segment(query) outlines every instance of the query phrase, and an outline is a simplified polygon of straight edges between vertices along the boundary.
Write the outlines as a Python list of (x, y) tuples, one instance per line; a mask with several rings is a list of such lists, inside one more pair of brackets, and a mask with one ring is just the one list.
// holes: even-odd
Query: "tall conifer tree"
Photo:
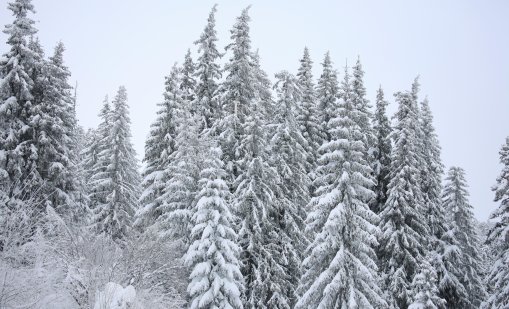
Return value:
[(244, 136), (239, 142), (239, 150), (243, 155), (238, 164), (241, 172), (235, 181), (234, 206), (240, 219), (239, 228), (239, 243), (241, 247), (242, 273), (245, 280), (244, 308), (287, 308), (291, 305), (286, 303), (280, 280), (286, 280), (284, 268), (277, 259), (281, 253), (281, 239), (277, 233), (279, 229), (275, 222), (277, 216), (276, 207), (277, 181), (278, 175), (276, 170), (269, 165), (269, 150), (267, 140), (266, 122), (260, 104), (251, 104), (243, 125)]
[(94, 211), (93, 225), (98, 233), (103, 233), (108, 236), (117, 241), (122, 241), (130, 230), (133, 217), (138, 207), (140, 177), (138, 173), (138, 165), (135, 152), (131, 142), (130, 121), (127, 100), (127, 93), (125, 87), (121, 86), (118, 91), (113, 101), (113, 109), (110, 113), (110, 118), (109, 143), (103, 151), (102, 157), (104, 158), (106, 167), (104, 171), (95, 176), (95, 182), (103, 186), (106, 197), (105, 203), (97, 205)]
[(453, 228), (452, 232), (458, 241), (458, 245), (462, 254), (462, 282), (468, 293), (470, 305), (466, 308), (478, 308), (486, 295), (482, 277), (481, 260), (480, 243), (475, 226), (475, 219), (472, 211), (473, 207), (469, 204), (467, 186), (463, 169), (456, 167), (450, 167), (447, 177), (442, 198), (444, 207), (449, 215), (448, 221), (451, 222)]
[[(223, 153), (225, 168), (229, 176), (228, 183), (232, 184), (234, 179), (241, 173), (237, 161), (245, 155), (239, 152), (240, 142), (244, 136), (243, 130), (245, 121), (256, 94), (255, 88), (256, 82), (250, 36), (249, 35), (249, 24), (250, 18), (248, 14), (249, 7), (242, 11), (231, 31), (231, 38), (232, 42), (225, 48), (232, 53), (232, 54), (224, 69), (226, 78), (222, 85), (222, 90), (223, 94), (222, 101), (223, 117), (219, 125), (220, 135), (220, 143)], [(231, 189), (235, 192), (235, 187)]]
[(74, 101), (71, 92), (72, 87), (67, 83), (70, 73), (63, 62), (64, 44), (58, 43), (52, 56), (44, 67), (44, 81), (40, 82), (43, 89), (40, 95), (41, 101), (31, 109), (31, 124), (34, 128), (34, 143), (38, 149), (37, 164), (37, 171), (42, 182), (44, 199), (54, 207), (62, 214), (73, 216), (80, 212), (74, 202), (74, 194), (79, 189), (76, 180), (76, 175), (71, 174), (75, 162), (71, 162), (73, 149), (75, 145), (74, 136), (77, 131), (75, 116), (73, 110)]
[(376, 141), (374, 149), (374, 160), (373, 168), (376, 185), (374, 189), (376, 197), (372, 202), (370, 206), (373, 211), (378, 214), (383, 208), (387, 199), (391, 159), (392, 143), (390, 136), (392, 130), (390, 122), (388, 118), (386, 109), (388, 104), (384, 97), (384, 93), (381, 87), (377, 90), (376, 108), (373, 127), (376, 137)]
[(28, 14), (35, 12), (31, 0), (14, 0), (7, 5), (14, 17), (14, 21), (6, 26), (4, 31), (7, 35), (7, 44), (9, 51), (0, 59), (0, 76), (3, 80), (0, 84), (0, 173), (2, 188), (2, 192), (7, 194), (9, 198), (16, 197), (21, 197), (30, 192), (34, 192), (40, 184), (39, 179), (36, 179), (34, 161), (37, 156), (37, 150), (32, 141), (33, 133), (29, 123), (30, 111), (34, 103), (32, 93), (34, 82), (30, 76), (37, 54), (28, 47), (30, 37), (38, 31), (33, 27), (34, 22)]
[(420, 161), (418, 145), (419, 118), (416, 104), (411, 92), (397, 92), (395, 97), (399, 107), (395, 117), (397, 122), (393, 130), (394, 147), (391, 156), (391, 163), (390, 180), (388, 188), (388, 198), (385, 205), (380, 214), (380, 225), (382, 233), (379, 250), (379, 256), (383, 277), (388, 294), (388, 301), (401, 308), (407, 307), (411, 301), (407, 292), (426, 252), (425, 238), (428, 233), (428, 229), (424, 215), (423, 202), (420, 181)]
[(506, 288), (509, 286), (509, 136), (506, 140), (499, 153), (502, 166), (502, 170), (496, 180), (496, 184), (492, 189), (495, 193), (495, 201), (500, 203), (499, 207), (491, 214), (490, 218), (498, 220), (495, 224), (489, 231), (487, 239), (488, 244), (500, 246), (499, 252), (487, 278), (489, 295), (487, 301), (483, 304), (483, 308), (501, 308), (509, 306), (509, 289)]
[(330, 141), (331, 137), (329, 131), (328, 124), (331, 118), (335, 117), (334, 111), (336, 110), (336, 107), (338, 95), (338, 86), (337, 73), (333, 67), (329, 51), (325, 55), (322, 65), (322, 73), (318, 81), (316, 92), (317, 96), (319, 113), (321, 122), (321, 126), (325, 141)]
[(271, 160), (278, 173), (280, 185), (278, 196), (276, 223), (283, 239), (282, 263), (287, 270), (288, 281), (286, 282), (285, 295), (290, 306), (295, 302), (295, 291), (300, 275), (299, 268), (307, 242), (304, 232), (304, 221), (306, 217), (305, 207), (309, 200), (309, 187), (310, 183), (307, 170), (308, 143), (302, 135), (297, 122), (298, 104), (301, 98), (301, 93), (295, 77), (285, 71), (276, 74), (277, 81), (275, 87), (277, 93), (275, 133), (271, 141)]
[(180, 68), (174, 63), (169, 75), (165, 79), (165, 89), (163, 102), (158, 104), (157, 118), (151, 125), (150, 133), (145, 144), (145, 158), (144, 156), (145, 167), (142, 174), (143, 179), (142, 184), (143, 191), (140, 197), (140, 202), (141, 206), (136, 217), (136, 225), (147, 226), (152, 225), (161, 214), (161, 206), (163, 202), (162, 196), (167, 182), (171, 176), (167, 170), (170, 164), (171, 158), (176, 149), (176, 139), (178, 132), (178, 120), (181, 115), (181, 111), (183, 102), (182, 93), (180, 89)]
[(209, 15), (206, 26), (200, 37), (195, 43), (198, 47), (199, 56), (195, 74), (197, 81), (195, 95), (194, 108), (199, 116), (200, 126), (200, 130), (209, 129), (221, 118), (221, 111), (218, 91), (219, 85), (219, 80), (222, 76), (220, 66), (217, 62), (222, 56), (219, 52), (216, 45), (218, 40), (217, 36), (215, 15), (217, 11), (217, 5), (214, 5)]
[(300, 61), (300, 66), (297, 75), (299, 88), (302, 95), (298, 107), (297, 122), (300, 128), (302, 136), (306, 139), (308, 146), (307, 150), (308, 154), (307, 159), (307, 172), (311, 179), (314, 179), (314, 171), (318, 157), (318, 150), (324, 140), (324, 136), (320, 121), (320, 115), (317, 106), (317, 100), (312, 72), (312, 61), (310, 57), (308, 48), (305, 47), (303, 57)]
[(308, 250), (309, 254), (303, 263), (304, 273), (299, 290), (302, 295), (295, 308), (383, 308), (386, 304), (381, 296), (374, 248), (377, 244), (376, 236), (379, 232), (376, 226), (377, 216), (369, 209), (368, 202), (374, 195), (371, 189), (373, 182), (370, 178), (371, 169), (366, 160), (363, 133), (355, 120), (357, 106), (353, 105), (351, 83), (346, 69), (345, 76), (341, 86), (342, 101), (337, 110), (337, 116), (330, 120), (328, 126), (331, 140), (322, 146), (323, 151), (317, 171), (317, 178), (321, 180), (316, 192), (316, 197), (311, 200), (312, 210), (307, 219), (309, 229), (313, 230), (315, 237)]
[(240, 250), (237, 244), (237, 236), (233, 227), (234, 217), (231, 211), (229, 188), (224, 180), (226, 174), (222, 167), (220, 159), (220, 149), (213, 147), (208, 151), (200, 177), (199, 185), (200, 190), (197, 196), (196, 210), (192, 218), (193, 226), (191, 234), (193, 241), (185, 256), (185, 263), (191, 267), (191, 280), (188, 286), (188, 292), (191, 298), (189, 308), (225, 308), (242, 309), (241, 293), (243, 289), (243, 281), (238, 258)]
[(371, 106), (368, 99), (366, 97), (366, 89), (364, 85), (364, 73), (359, 57), (356, 63), (352, 70), (353, 79), (352, 80), (352, 102), (356, 109), (356, 113), (354, 116), (355, 120), (360, 128), (363, 135), (364, 135), (363, 140), (365, 144), (366, 158), (369, 164), (374, 165), (374, 151), (376, 140), (376, 136), (372, 126), (373, 119), (373, 115), (371, 111)]

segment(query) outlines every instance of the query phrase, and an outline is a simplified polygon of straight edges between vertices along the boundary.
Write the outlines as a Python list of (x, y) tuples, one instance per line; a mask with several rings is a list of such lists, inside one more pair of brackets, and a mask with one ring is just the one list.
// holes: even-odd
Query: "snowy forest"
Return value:
[[(0, 57), (0, 308), (194, 308), (270, 309), (397, 308), (509, 308), (509, 137), (499, 152), (502, 169), (492, 190), (499, 205), (488, 224), (474, 219), (464, 170), (457, 166), (445, 167), (441, 160), (441, 149), (428, 99), (420, 91), (419, 77), (409, 81), (407, 88), (388, 96), (380, 86), (372, 100), (368, 99), (360, 57), (338, 69), (328, 53), (323, 56), (320, 76), (315, 77), (309, 48), (304, 48), (297, 72), (282, 71), (270, 77), (262, 68), (258, 51), (251, 45), (249, 7), (242, 11), (234, 22), (227, 47), (217, 46), (216, 5), (212, 8), (202, 31), (190, 49), (167, 73), (158, 110), (139, 163), (132, 141), (127, 88), (120, 86), (115, 94), (104, 99), (97, 128), (84, 130), (76, 116), (77, 95), (71, 83), (62, 41), (47, 54), (38, 40), (32, 0), (11, 0), (8, 6), (13, 18), (5, 27), (8, 48)], [(388, 104), (398, 106), (395, 115), (387, 115)]]

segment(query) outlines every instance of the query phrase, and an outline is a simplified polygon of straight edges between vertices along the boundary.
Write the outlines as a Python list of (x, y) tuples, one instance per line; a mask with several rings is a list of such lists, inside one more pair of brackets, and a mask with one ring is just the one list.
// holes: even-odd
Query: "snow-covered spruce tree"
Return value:
[(194, 108), (199, 116), (200, 126), (200, 131), (212, 128), (215, 122), (219, 120), (221, 116), (220, 104), (218, 91), (219, 85), (219, 80), (222, 75), (220, 66), (217, 62), (222, 56), (219, 52), (216, 45), (218, 40), (215, 25), (215, 14), (217, 11), (217, 5), (214, 5), (210, 13), (204, 30), (199, 39), (194, 42), (198, 47), (198, 60), (195, 73), (196, 82)]
[(389, 176), (388, 197), (385, 205), (380, 214), (380, 228), (382, 233), (378, 252), (382, 275), (388, 295), (387, 300), (400, 308), (406, 308), (411, 302), (407, 293), (414, 276), (420, 266), (426, 252), (426, 243), (424, 238), (428, 234), (420, 182), (420, 174), (418, 140), (418, 120), (417, 107), (410, 92), (397, 92), (395, 97), (399, 107), (395, 116), (397, 122), (392, 133), (394, 145), (391, 157), (391, 167)]
[(105, 180), (109, 176), (106, 172), (107, 168), (110, 163), (109, 151), (112, 143), (111, 139), (112, 113), (110, 104), (107, 96), (106, 96), (99, 114), (101, 121), (99, 124), (97, 129), (89, 133), (89, 143), (84, 151), (85, 160), (84, 158), (85, 171), (88, 181), (87, 186), (88, 198), (90, 201), (89, 207), (93, 210), (99, 205), (105, 204), (108, 191)]
[(74, 111), (74, 117), (75, 121), (73, 125), (73, 132), (70, 160), (72, 164), (70, 168), (70, 174), (74, 176), (74, 181), (76, 185), (76, 189), (72, 192), (73, 196), (72, 197), (75, 207), (75, 211), (72, 212), (73, 216), (72, 221), (80, 223), (85, 223), (90, 218), (90, 214), (87, 182), (88, 184), (87, 172), (84, 165), (85, 158), (84, 154), (87, 144), (87, 134), (82, 126), (78, 122)]
[[(265, 119), (272, 119), (275, 112), (275, 103), (272, 97), (272, 83), (268, 77), (267, 73), (261, 68), (260, 58), (258, 49), (253, 55), (253, 69), (254, 81), (255, 99), (260, 106), (262, 110), (263, 115)], [(270, 126), (268, 131), (270, 136), (272, 136), (273, 132), (272, 128)]]
[(363, 140), (365, 144), (366, 158), (369, 164), (373, 166), (375, 160), (373, 156), (376, 142), (376, 136), (372, 126), (373, 119), (373, 115), (371, 111), (371, 106), (368, 99), (366, 97), (366, 90), (363, 79), (364, 77), (364, 73), (359, 57), (352, 69), (353, 80), (352, 78), (352, 102), (356, 109), (356, 115), (354, 115), (355, 120), (359, 126), (363, 135), (364, 135)]
[(276, 75), (277, 81), (274, 87), (277, 93), (275, 120), (275, 133), (271, 140), (271, 162), (278, 172), (280, 184), (277, 193), (277, 212), (276, 223), (280, 231), (280, 236), (288, 238), (282, 245), (285, 259), (281, 264), (285, 265), (289, 280), (284, 291), (287, 302), (292, 306), (295, 302), (295, 292), (300, 276), (300, 266), (303, 255), (308, 244), (304, 232), (306, 213), (305, 208), (309, 200), (309, 188), (310, 183), (307, 171), (308, 145), (299, 128), (296, 116), (301, 95), (296, 78), (284, 70)]
[(107, 161), (106, 170), (99, 174), (96, 181), (101, 183), (106, 194), (106, 200), (104, 204), (98, 204), (94, 210), (93, 226), (98, 233), (103, 233), (116, 241), (122, 241), (125, 237), (131, 227), (132, 219), (138, 207), (140, 177), (138, 173), (138, 164), (135, 151), (131, 142), (130, 121), (127, 100), (127, 93), (125, 87), (121, 86), (118, 91), (112, 103), (114, 107), (110, 114), (111, 126), (109, 144), (102, 155)]
[(421, 184), (424, 201), (426, 208), (426, 213), (430, 234), (435, 237), (440, 238), (445, 231), (444, 228), (445, 221), (444, 212), (441, 201), (442, 186), (443, 166), (440, 156), (441, 150), (436, 132), (433, 125), (433, 118), (427, 98), (421, 103), (420, 116), (420, 124), (422, 135), (422, 148), (421, 148), (423, 159), (425, 164), (421, 167), (422, 171)]
[(322, 65), (322, 73), (318, 81), (316, 92), (318, 103), (318, 111), (320, 118), (324, 141), (331, 141), (330, 131), (327, 127), (330, 119), (335, 117), (334, 111), (337, 111), (336, 107), (338, 95), (338, 87), (337, 73), (333, 67), (329, 52), (326, 52)]
[(29, 77), (33, 81), (33, 85), (31, 91), (32, 97), (33, 97), (31, 101), (33, 105), (41, 103), (43, 99), (47, 78), (47, 61), (45, 58), (45, 54), (38, 37), (32, 35), (29, 40), (28, 47), (32, 53), (32, 57), (30, 66)]
[(1, 191), (9, 197), (21, 197), (34, 190), (33, 186), (27, 185), (33, 183), (36, 188), (40, 179), (34, 179), (35, 166), (33, 161), (37, 156), (37, 150), (32, 141), (32, 129), (29, 123), (30, 110), (33, 105), (32, 87), (34, 83), (30, 76), (36, 55), (28, 46), (28, 40), (37, 30), (33, 27), (34, 21), (29, 17), (29, 13), (34, 13), (34, 7), (30, 0), (16, 0), (8, 3), (8, 9), (12, 11), (15, 20), (6, 26), (4, 31), (7, 35), (7, 44), (9, 51), (0, 58), (0, 76), (3, 80), (0, 84), (0, 177)]
[(240, 220), (239, 225), (239, 244), (241, 248), (241, 269), (245, 283), (245, 291), (243, 297), (244, 307), (252, 309), (257, 308), (289, 308), (290, 304), (285, 302), (283, 287), (286, 279), (284, 266), (279, 264), (281, 258), (281, 240), (278, 234), (279, 228), (275, 225), (277, 213), (276, 209), (277, 171), (269, 165), (268, 134), (260, 103), (249, 104), (249, 111), (246, 115), (242, 130), (244, 133), (243, 137), (239, 142), (239, 150), (243, 155), (238, 162), (240, 173), (235, 182), (234, 207)]
[(412, 283), (410, 292), (412, 301), (408, 308), (409, 309), (434, 309), (445, 308), (445, 301), (438, 296), (438, 289), (436, 285), (436, 275), (435, 271), (430, 264), (426, 261), (424, 261), (421, 266), (414, 278)]
[[(188, 100), (186, 101), (192, 102), (195, 97), (195, 93), (196, 81), (194, 77), (196, 68), (192, 58), (190, 49), (188, 49), (186, 54), (184, 60), (181, 71), (181, 77), (180, 88), (182, 92), (183, 99)], [(191, 107), (191, 111), (194, 115), (195, 110)]]
[(320, 121), (320, 115), (317, 108), (317, 102), (312, 73), (312, 61), (310, 57), (308, 48), (305, 47), (303, 57), (300, 61), (300, 66), (297, 74), (298, 80), (298, 84), (301, 94), (301, 99), (299, 100), (298, 107), (297, 122), (300, 128), (302, 136), (305, 138), (308, 144), (307, 153), (308, 151), (307, 160), (307, 172), (312, 181), (314, 178), (314, 171), (316, 167), (316, 163), (318, 158), (318, 148), (322, 145), (324, 138), (323, 130)]
[(81, 212), (74, 203), (74, 194), (79, 189), (76, 176), (71, 173), (76, 162), (71, 162), (74, 143), (74, 139), (76, 119), (73, 110), (74, 101), (71, 92), (71, 87), (68, 82), (70, 73), (63, 62), (64, 45), (60, 41), (55, 48), (54, 53), (45, 66), (43, 89), (41, 101), (32, 107), (31, 112), (30, 122), (33, 127), (34, 143), (38, 149), (37, 164), (37, 171), (42, 181), (42, 194), (45, 201), (50, 204), (61, 214), (69, 218), (74, 217)]
[[(223, 116), (219, 125), (220, 146), (223, 152), (223, 159), (228, 176), (227, 183), (232, 184), (234, 180), (240, 173), (239, 167), (236, 162), (244, 155), (238, 151), (240, 141), (243, 137), (243, 127), (250, 107), (255, 97), (255, 78), (253, 60), (251, 48), (251, 41), (249, 35), (249, 24), (250, 18), (248, 14), (249, 7), (242, 11), (231, 31), (231, 38), (232, 42), (225, 48), (233, 53), (225, 66), (224, 71), (226, 78), (221, 87)], [(236, 188), (231, 188), (233, 193)]]
[(196, 198), (197, 202), (192, 220), (193, 228), (191, 234), (192, 242), (184, 258), (186, 264), (191, 270), (190, 281), (188, 286), (189, 300), (189, 308), (242, 308), (241, 293), (243, 289), (243, 279), (240, 270), (239, 255), (240, 249), (237, 243), (237, 235), (233, 227), (234, 219), (231, 209), (231, 196), (228, 186), (224, 180), (226, 173), (222, 167), (220, 148), (212, 147), (207, 153), (200, 176), (199, 186), (200, 190)]
[(383, 208), (387, 199), (391, 158), (392, 144), (390, 136), (392, 131), (390, 122), (386, 110), (388, 103), (385, 99), (383, 89), (380, 87), (377, 92), (376, 109), (373, 121), (373, 128), (375, 132), (376, 140), (373, 153), (374, 159), (373, 169), (376, 182), (374, 190), (376, 197), (370, 205), (373, 211), (378, 214)]
[(160, 206), (162, 205), (162, 196), (167, 182), (171, 177), (167, 169), (169, 167), (171, 158), (176, 149), (175, 140), (178, 133), (177, 129), (179, 116), (181, 112), (183, 102), (182, 93), (180, 89), (180, 68), (174, 63), (169, 75), (165, 79), (165, 89), (163, 102), (158, 104), (157, 118), (151, 125), (150, 133), (145, 143), (145, 155), (144, 157), (145, 167), (142, 173), (143, 180), (141, 184), (143, 191), (140, 197), (140, 208), (136, 215), (136, 225), (142, 228), (152, 225), (161, 214)]
[(482, 280), (481, 255), (479, 251), (480, 243), (477, 233), (475, 219), (472, 211), (473, 207), (469, 204), (467, 186), (463, 169), (458, 167), (451, 167), (447, 176), (442, 198), (443, 200), (443, 207), (446, 209), (449, 216), (448, 221), (452, 223), (453, 231), (455, 237), (458, 241), (462, 256), (462, 282), (466, 289), (469, 296), (469, 300), (471, 304), (471, 308), (478, 308), (486, 295), (484, 285)]
[(463, 257), (461, 249), (455, 236), (453, 228), (449, 224), (445, 224), (446, 229), (439, 239), (433, 239), (432, 251), (428, 252), (428, 258), (429, 262), (434, 269), (437, 281), (436, 285), (438, 289), (438, 297), (446, 301), (447, 308), (471, 308), (471, 304), (465, 287), (462, 282), (463, 274), (463, 270), (462, 265)]
[(81, 164), (85, 172), (85, 176), (87, 181), (87, 187), (89, 182), (89, 181), (93, 175), (93, 167), (97, 164), (99, 151), (99, 145), (98, 141), (99, 139), (99, 135), (96, 129), (90, 128), (85, 132), (84, 138), (82, 141), (84, 147), (81, 153), (82, 159)]
[(421, 167), (421, 184), (429, 233), (428, 242), (428, 260), (435, 269), (438, 282), (437, 286), (440, 297), (446, 301), (448, 308), (471, 308), (470, 300), (462, 280), (463, 273), (461, 264), (464, 258), (460, 244), (456, 237), (454, 223), (450, 225), (451, 221), (446, 219), (446, 209), (441, 201), (443, 166), (440, 157), (441, 148), (433, 124), (433, 119), (427, 98), (422, 102), (419, 115), (420, 119), (421, 141), (421, 153), (424, 163)]
[(490, 218), (496, 220), (495, 225), (490, 229), (486, 240), (487, 244), (500, 246), (500, 250), (495, 262), (493, 264), (487, 277), (489, 297), (483, 305), (483, 308), (489, 309), (502, 308), (509, 306), (509, 273), (509, 179), (509, 136), (506, 140), (499, 153), (500, 157), (500, 162), (503, 166), (500, 174), (497, 178), (495, 186), (491, 189), (495, 192), (495, 201), (500, 203), (499, 207), (491, 214)]
[(167, 180), (164, 186), (163, 193), (156, 201), (159, 206), (155, 210), (160, 214), (156, 221), (155, 227), (163, 238), (169, 237), (175, 240), (181, 241), (186, 251), (191, 241), (192, 219), (196, 202), (196, 197), (199, 191), (198, 183), (201, 169), (203, 169), (203, 163), (208, 145), (203, 143), (200, 138), (198, 131), (198, 124), (196, 120), (196, 116), (190, 113), (190, 101), (184, 100), (179, 110), (177, 124), (177, 135), (175, 138), (175, 150), (169, 158), (169, 163), (163, 172), (164, 176)]
[(370, 178), (371, 170), (365, 158), (365, 149), (362, 132), (354, 117), (357, 112), (352, 100), (352, 91), (348, 73), (345, 69), (345, 76), (341, 86), (342, 101), (337, 109), (336, 116), (329, 121), (328, 127), (331, 140), (322, 146), (322, 154), (318, 162), (317, 179), (321, 185), (316, 189), (316, 195), (311, 202), (312, 209), (307, 219), (307, 228), (314, 231), (315, 237), (308, 250), (309, 254), (302, 263), (304, 273), (299, 288), (300, 296), (296, 308), (384, 308), (386, 304), (379, 287), (375, 252), (373, 247), (377, 245), (376, 235), (380, 232), (375, 225), (379, 218), (369, 209), (368, 202), (374, 194), (371, 189), (374, 183)]

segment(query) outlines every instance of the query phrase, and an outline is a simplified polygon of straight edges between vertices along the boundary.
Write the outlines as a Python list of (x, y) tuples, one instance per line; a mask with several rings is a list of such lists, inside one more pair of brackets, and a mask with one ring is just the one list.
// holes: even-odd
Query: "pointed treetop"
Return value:
[(53, 63), (54, 64), (58, 66), (62, 66), (63, 64), (63, 54), (65, 50), (65, 46), (64, 45), (60, 40), (55, 47), (54, 49), (54, 53), (52, 57), (50, 57), (50, 59)]
[(417, 75), (415, 78), (411, 88), (411, 93), (413, 100), (417, 101), (417, 96), (420, 89), (420, 85), (419, 78), (420, 80), (420, 75)]

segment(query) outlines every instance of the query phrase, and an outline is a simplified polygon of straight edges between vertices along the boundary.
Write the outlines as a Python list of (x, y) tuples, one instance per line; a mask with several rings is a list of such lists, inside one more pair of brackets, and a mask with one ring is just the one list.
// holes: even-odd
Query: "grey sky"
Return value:
[[(420, 73), (422, 86), (421, 97), (428, 94), (443, 152), (445, 166), (457, 165), (465, 168), (476, 216), (483, 221), (496, 206), (490, 188), (499, 172), (498, 151), (509, 131), (509, 1), (246, 1), (218, 1), (217, 26), (221, 49), (229, 42), (229, 30), (242, 9), (251, 3), (251, 28), (253, 47), (259, 48), (263, 67), (272, 78), (275, 72), (284, 69), (295, 72), (304, 46), (309, 46), (315, 65), (315, 78), (319, 75), (322, 56), (328, 49), (341, 74), (347, 58), (351, 63), (360, 55), (366, 74), (365, 78), (369, 98), (373, 103), (378, 85), (382, 85), (391, 104), (391, 113), (395, 110), (392, 93), (409, 88), (414, 77)], [(164, 78), (175, 61), (181, 62), (186, 51), (199, 36), (214, 1), (174, 1), (34, 0), (39, 37), (49, 55), (58, 40), (62, 40), (67, 48), (65, 59), (73, 74), (72, 81), (78, 80), (78, 117), (84, 127), (96, 126), (101, 103), (106, 93), (113, 97), (119, 85), (126, 85), (129, 95), (134, 143), (141, 158), (150, 124), (155, 117), (156, 105), (162, 98)], [(0, 24), (4, 25), (12, 20), (6, 8), (8, 0), (0, 0)], [(6, 36), (2, 33), (0, 37), (0, 51), (4, 54)]]

